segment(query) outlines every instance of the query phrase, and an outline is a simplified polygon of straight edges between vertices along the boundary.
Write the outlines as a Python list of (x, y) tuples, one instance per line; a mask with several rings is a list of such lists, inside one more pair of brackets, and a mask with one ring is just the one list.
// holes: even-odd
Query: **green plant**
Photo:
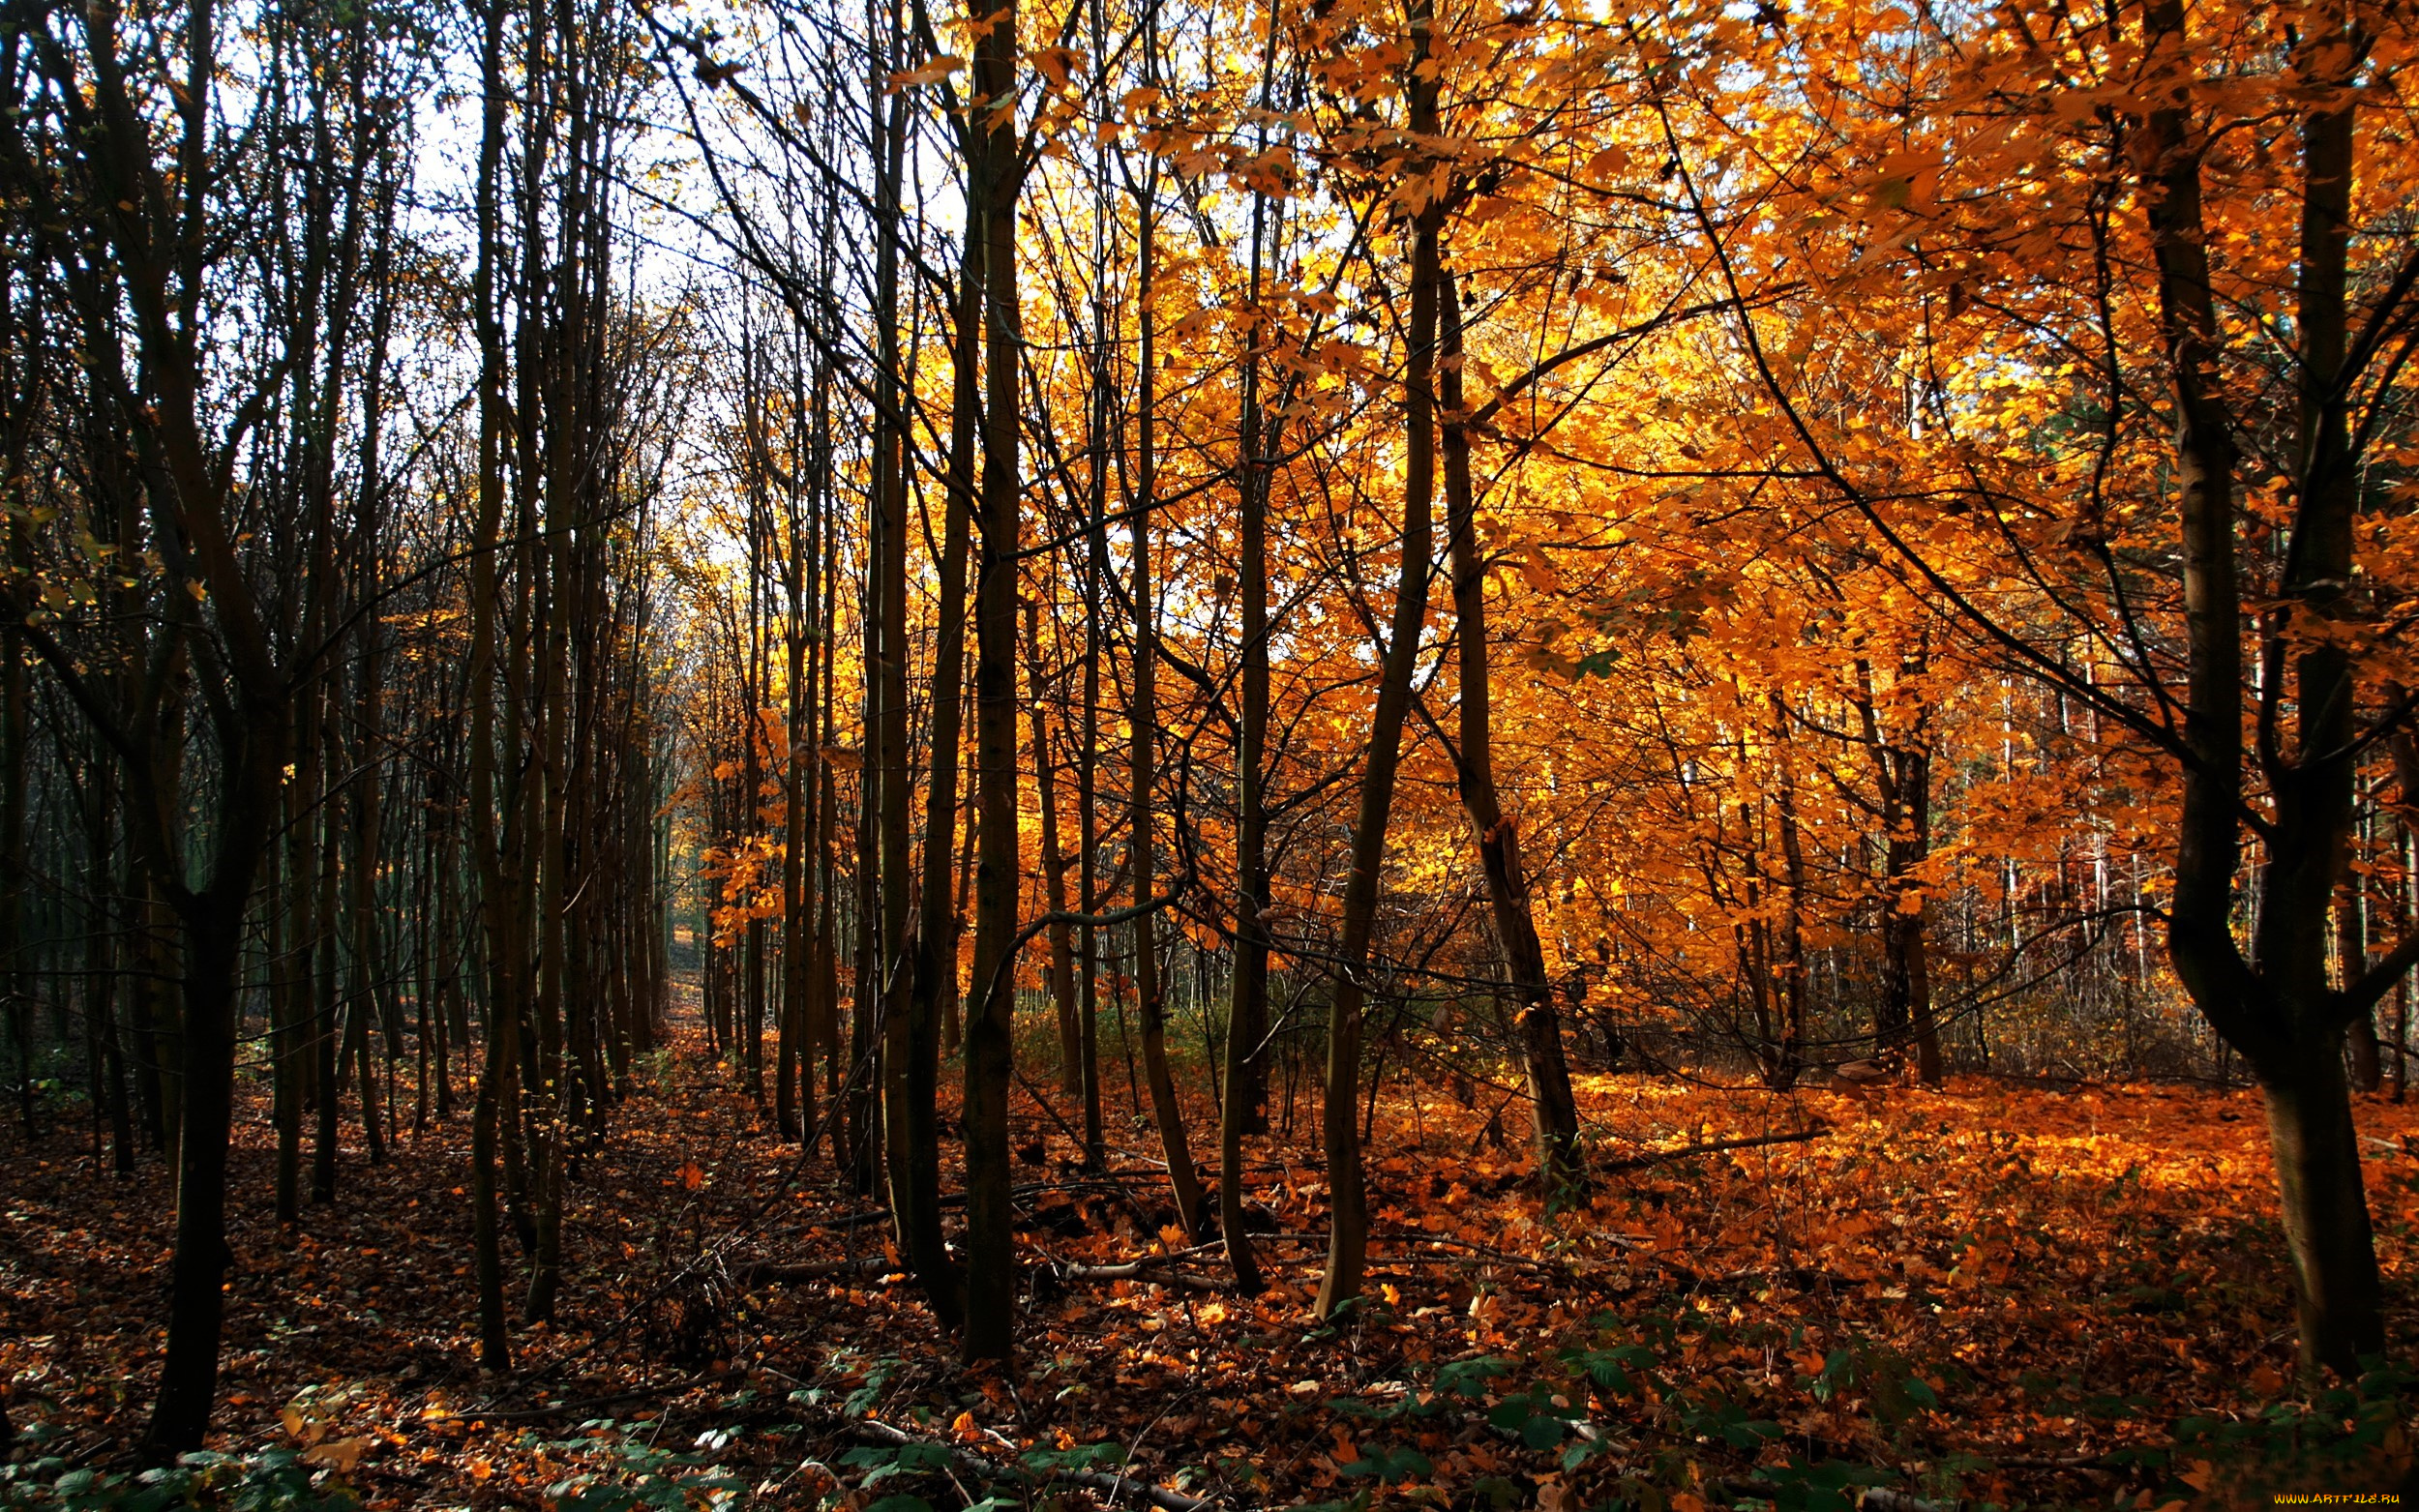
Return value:
[(0, 1507), (30, 1512), (167, 1512), (184, 1507), (206, 1512), (353, 1512), (360, 1502), (335, 1470), (315, 1468), (295, 1451), (280, 1448), (236, 1455), (200, 1451), (181, 1455), (175, 1464), (131, 1474), (89, 1468), (71, 1468), (63, 1459), (49, 1457), (0, 1467)]

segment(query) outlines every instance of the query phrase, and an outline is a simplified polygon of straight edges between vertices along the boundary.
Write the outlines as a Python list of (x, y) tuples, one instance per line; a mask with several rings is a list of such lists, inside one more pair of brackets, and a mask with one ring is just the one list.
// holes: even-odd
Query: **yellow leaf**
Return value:
[(1087, 59), (1083, 53), (1074, 49), (1055, 46), (1034, 49), (1030, 55), (1034, 66), (1053, 88), (1063, 89), (1068, 85), (1071, 75), (1083, 70)]
[(1593, 155), (1586, 164), (1587, 177), (1602, 182), (1627, 169), (1629, 164), (1628, 155), (1618, 145), (1608, 145)]
[(938, 82), (964, 68), (964, 59), (954, 54), (941, 54), (915, 69), (891, 75), (890, 83), (893, 89)]
[(1559, 576), (1542, 550), (1532, 550), (1519, 557), (1519, 570), (1531, 588), (1538, 592), (1548, 594), (1558, 591), (1560, 585)]

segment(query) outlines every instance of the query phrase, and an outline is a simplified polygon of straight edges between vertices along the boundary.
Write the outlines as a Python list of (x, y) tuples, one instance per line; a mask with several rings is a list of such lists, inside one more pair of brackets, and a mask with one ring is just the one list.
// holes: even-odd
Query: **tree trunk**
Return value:
[[(794, 476), (786, 497), (783, 577), (787, 612), (782, 635), (785, 655), (784, 724), (784, 829), (782, 877), (781, 952), (782, 972), (777, 1042), (776, 1121), (784, 1139), (796, 1142), (813, 1121), (811, 1070), (804, 1082), (807, 1105), (801, 1117), (799, 1061), (804, 1047), (809, 972), (809, 928), (812, 915), (811, 875), (804, 864), (808, 846), (808, 806), (812, 798), (807, 716), (813, 700), (807, 646), (805, 532)], [(797, 445), (791, 447), (791, 467), (800, 467)]]
[(1485, 559), (1478, 529), (1462, 386), (1463, 329), (1456, 282), (1449, 271), (1440, 273), (1442, 356), (1439, 399), (1446, 415), (1442, 442), (1459, 660), (1457, 777), (1459, 791), (1477, 836), (1493, 919), (1506, 955), (1515, 1005), (1514, 1024), (1527, 1076), (1539, 1169), (1552, 1202), (1565, 1206), (1581, 1196), (1585, 1180), (1578, 1119), (1555, 1005), (1537, 931), (1515, 820), (1504, 812), (1495, 780), (1491, 747), (1491, 674), (1485, 597)]
[(1154, 1119), (1170, 1176), (1180, 1226), (1191, 1242), (1199, 1242), (1204, 1214), (1203, 1192), (1192, 1159), (1167, 1056), (1164, 993), (1160, 977), (1155, 916), (1150, 907), (1155, 880), (1152, 804), (1157, 716), (1155, 693), (1156, 601), (1151, 570), (1150, 517), (1155, 495), (1154, 332), (1151, 286), (1155, 250), (1155, 219), (1147, 200), (1141, 208), (1139, 316), (1141, 325), (1135, 495), (1130, 527), (1131, 584), (1135, 617), (1129, 717), (1129, 857), (1136, 912), (1133, 923), (1136, 956), (1135, 973), (1143, 1061)]
[[(1928, 713), (1919, 712), (1912, 730), (1885, 730), (1877, 711), (1870, 664), (1861, 657), (1855, 663), (1855, 692), (1849, 696), (1860, 717), (1863, 740), (1875, 771), (1884, 863), (1880, 892), (1883, 984), (1875, 1014), (1876, 1047), (1884, 1054), (1914, 1049), (1921, 1082), (1936, 1086), (1942, 1079), (1941, 1053), (1932, 1011), (1928, 953), (1928, 889), (1923, 871), (1929, 854), (1931, 791)], [(1921, 647), (1903, 653), (1899, 666), (1900, 686), (1924, 673), (1928, 656)]]
[[(956, 1001), (959, 919), (950, 882), (956, 841), (964, 675), (965, 576), (974, 507), (974, 457), (982, 438), (978, 370), (985, 246), (979, 231), (983, 188), (978, 165), (970, 163), (969, 227), (961, 263), (952, 359), (952, 423), (936, 626), (919, 926), (914, 932), (911, 970), (902, 972), (888, 1042), (899, 1062), (886, 1079), (893, 1206), (901, 1246), (944, 1328), (957, 1329), (962, 1319), (961, 1283), (942, 1237), (941, 1216), (939, 1080), (944, 1010)], [(897, 637), (883, 670), (897, 673), (885, 736), (885, 783), (899, 783), (895, 809), (885, 788), (884, 834), (885, 907), (898, 909), (893, 959), (908, 959), (909, 889), (905, 612), (906, 496), (898, 474), (892, 474), (884, 561), (885, 636)], [(894, 894), (891, 868), (894, 845), (897, 869)]]
[[(1246, 341), (1238, 442), (1239, 578), (1240, 631), (1236, 920), (1220, 1118), (1219, 1222), (1238, 1290), (1246, 1297), (1260, 1293), (1266, 1284), (1244, 1225), (1243, 1190), (1244, 1137), (1267, 1131), (1265, 1056), (1269, 942), (1266, 752), (1269, 705), (1268, 478), (1260, 454), (1263, 443), (1256, 341)], [(1257, 311), (1262, 271), (1265, 196), (1255, 195), (1250, 268), (1252, 307)]]
[[(25, 880), (30, 874), (27, 850), (27, 776), (29, 764), (29, 702), (19, 626), (0, 624), (0, 1000), (5, 1006), (18, 1062), (17, 1113), (22, 1134), (29, 1142), (39, 1136), (34, 1088), (33, 1006), (28, 966), (24, 902)], [(7, 536), (10, 568), (20, 569), (23, 563), (22, 526), (13, 514), (0, 526)]]
[[(1343, 904), (1329, 1029), (1327, 1082), (1323, 1105), (1323, 1141), (1332, 1210), (1329, 1253), (1314, 1310), (1324, 1319), (1360, 1296), (1367, 1239), (1365, 1186), (1356, 1111), (1367, 968), (1402, 735), (1427, 607), (1436, 447), (1434, 377), (1439, 312), (1441, 206), (1431, 202), (1415, 221), (1405, 387), (1405, 492), (1398, 583), (1370, 733)], [(1415, 134), (1432, 135), (1436, 130), (1438, 84), (1422, 64), (1429, 55), (1434, 13), (1430, 0), (1414, 0), (1409, 118)]]
[[(1030, 720), (1034, 771), (1039, 799), (1041, 860), (1047, 911), (1059, 915), (1068, 911), (1065, 857), (1061, 849), (1055, 763), (1051, 753), (1045, 705), (1047, 684), (1043, 673), (1037, 599), (1026, 599), (1027, 655), (1031, 705)], [(1081, 1095), (1081, 1037), (1075, 1002), (1072, 932), (1063, 920), (1048, 925), (1049, 972), (1048, 982), (1060, 1049), (1060, 1089)]]
[(316, 1095), (312, 1201), (322, 1205), (336, 1200), (341, 1153), (341, 1108), (347, 1062), (343, 1053), (347, 1029), (337, 986), (336, 925), (340, 864), (339, 842), (326, 777), (333, 750), (325, 706), (325, 677), (312, 680), (304, 720), (311, 727), (310, 743), (317, 755), (323, 780), (312, 785), (316, 801), (308, 825), (317, 844), (304, 886), (313, 893), (308, 976), (314, 995), (313, 1035), (316, 1071)]
[[(187, 1073), (177, 1186), (175, 1247), (169, 1283), (167, 1342), (155, 1409), (145, 1437), (146, 1450), (161, 1457), (201, 1448), (214, 1406), (224, 1298), (224, 1275), (233, 1259), (224, 1238), (226, 1160), (230, 1135), (236, 1036), (234, 1021), (243, 904), (249, 893), (250, 868), (244, 868), (243, 886), (231, 903), (224, 897), (198, 898), (186, 913), (184, 1005)], [(224, 842), (239, 849), (258, 837), (229, 834)]]
[(1770, 697), (1776, 785), (1775, 815), (1782, 854), (1782, 898), (1778, 935), (1777, 989), (1782, 1028), (1771, 1080), (1777, 1088), (1791, 1087), (1804, 1071), (1807, 1039), (1807, 971), (1804, 924), (1808, 878), (1797, 804), (1796, 766), (1788, 711), (1777, 694)]
[(497, 302), (498, 201), (504, 122), (511, 105), (503, 78), (502, 52), (506, 0), (485, 0), (482, 17), (483, 129), (474, 194), (478, 243), (472, 311), (481, 348), (478, 489), (470, 561), (471, 637), (468, 672), (468, 789), (465, 832), (475, 872), (484, 973), (487, 1045), (473, 1102), (471, 1202), (481, 1368), (493, 1377), (511, 1370), (497, 1192), (500, 1125), (514, 1113), (503, 1102), (517, 1056), (519, 934), (510, 918), (504, 842), (497, 814), (495, 704), (500, 536), (503, 505), (502, 448), (506, 420), (504, 338)]
[(976, 48), (970, 141), (979, 158), (983, 238), (986, 382), (981, 488), (981, 554), (976, 598), (978, 643), (976, 673), (978, 846), (973, 980), (967, 1013), (964, 1112), (966, 1151), (968, 1293), (961, 1355), (969, 1361), (1012, 1359), (1016, 1288), (1007, 1106), (1013, 1071), (1014, 960), (1020, 872), (1016, 734), (1017, 603), (1020, 523), (1020, 362), (1023, 356), (1015, 245), (1021, 150), (1013, 116), (1019, 6), (1010, 0), (996, 11)]
[[(2213, 1027), (2253, 1065), (2269, 1102), (2272, 1143), (2295, 1261), (2305, 1370), (2350, 1369), (2384, 1343), (2376, 1264), (2342, 1064), (2344, 1027), (2386, 988), (2375, 969), (2340, 993), (2328, 989), (2325, 919), (2352, 810), (2352, 701), (2347, 652), (2323, 637), (2292, 656), (2299, 759), (2271, 764), (2274, 802), (2252, 961), (2232, 933), (2243, 796), (2244, 664), (2232, 470), (2237, 455), (2220, 384), (2221, 329), (2213, 294), (2201, 184), (2202, 145), (2191, 100), (2194, 67), (2182, 0), (2159, 0), (2144, 14), (2149, 79), (2140, 144), (2175, 426), (2172, 459), (2182, 529), (2188, 693), (2183, 797), (2168, 943), (2177, 973)], [(2268, 630), (2275, 677), (2283, 677), (2290, 615), (2336, 619), (2348, 586), (2356, 489), (2338, 377), (2345, 350), (2345, 249), (2353, 159), (2349, 72), (2359, 51), (2347, 34), (2313, 37), (2301, 58), (2316, 74), (2304, 126), (2304, 193), (2298, 317), (2302, 336), (2303, 454), (2288, 574)]]
[[(2342, 987), (2349, 988), (2365, 974), (2368, 966), (2368, 935), (2363, 876), (2352, 869), (2354, 846), (2346, 844), (2341, 851), (2342, 871), (2335, 897), (2335, 934), (2338, 958), (2337, 980)], [(2374, 1092), (2381, 1086), (2383, 1070), (2374, 1009), (2357, 1014), (2348, 1027), (2349, 1086), (2357, 1092)]]
[(2284, 1220), (2295, 1274), (2302, 1354), (2307, 1363), (2333, 1368), (2348, 1381), (2362, 1374), (2361, 1357), (2381, 1355), (2385, 1349), (2381, 1288), (2363, 1179), (2357, 1131), (2352, 1118), (2340, 1036), (2313, 1036), (2289, 1061), (2262, 1072), (2260, 1079), (2277, 1170)]

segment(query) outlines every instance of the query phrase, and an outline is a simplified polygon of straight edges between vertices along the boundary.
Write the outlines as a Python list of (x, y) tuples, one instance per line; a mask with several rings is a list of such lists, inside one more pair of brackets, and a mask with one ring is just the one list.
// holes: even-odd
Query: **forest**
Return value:
[(0, 1508), (32, 1512), (695, 1512), (1144, 1507), (1705, 1512), (2393, 1505), (2419, 1489), (2419, 1116), (2405, 1101), (2419, 902), (2419, 10), (2400, 0), (0, 0)]

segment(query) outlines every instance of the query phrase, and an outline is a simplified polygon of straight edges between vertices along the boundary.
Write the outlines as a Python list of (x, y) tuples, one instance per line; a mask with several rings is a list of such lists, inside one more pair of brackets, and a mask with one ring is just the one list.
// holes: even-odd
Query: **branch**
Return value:
[[(1214, 1503), (1134, 1478), (1104, 1472), (1067, 1468), (1049, 1471), (1046, 1478), (1065, 1481), (1106, 1493), (1113, 1499), (1129, 1496), (1168, 1512), (1210, 1512)], [(1030, 1480), (1038, 1472), (1000, 1462), (869, 1419), (851, 1424), (851, 1433), (869, 1441), (892, 1446), (918, 1445), (945, 1448), (951, 1463), (968, 1473), (993, 1480)]]
[(2413, 931), (2366, 971), (2348, 988), (2333, 995), (2334, 1018), (2339, 1027), (2351, 1023), (2370, 1011), (2400, 979), (2419, 964), (2419, 931)]
[(1827, 1137), (1832, 1131), (1828, 1125), (1817, 1125), (1807, 1129), (1774, 1135), (1717, 1141), (1661, 1150), (1600, 1165), (1596, 1169), (1600, 1172), (1631, 1171), (1673, 1162), (1697, 1155), (1807, 1141)]

